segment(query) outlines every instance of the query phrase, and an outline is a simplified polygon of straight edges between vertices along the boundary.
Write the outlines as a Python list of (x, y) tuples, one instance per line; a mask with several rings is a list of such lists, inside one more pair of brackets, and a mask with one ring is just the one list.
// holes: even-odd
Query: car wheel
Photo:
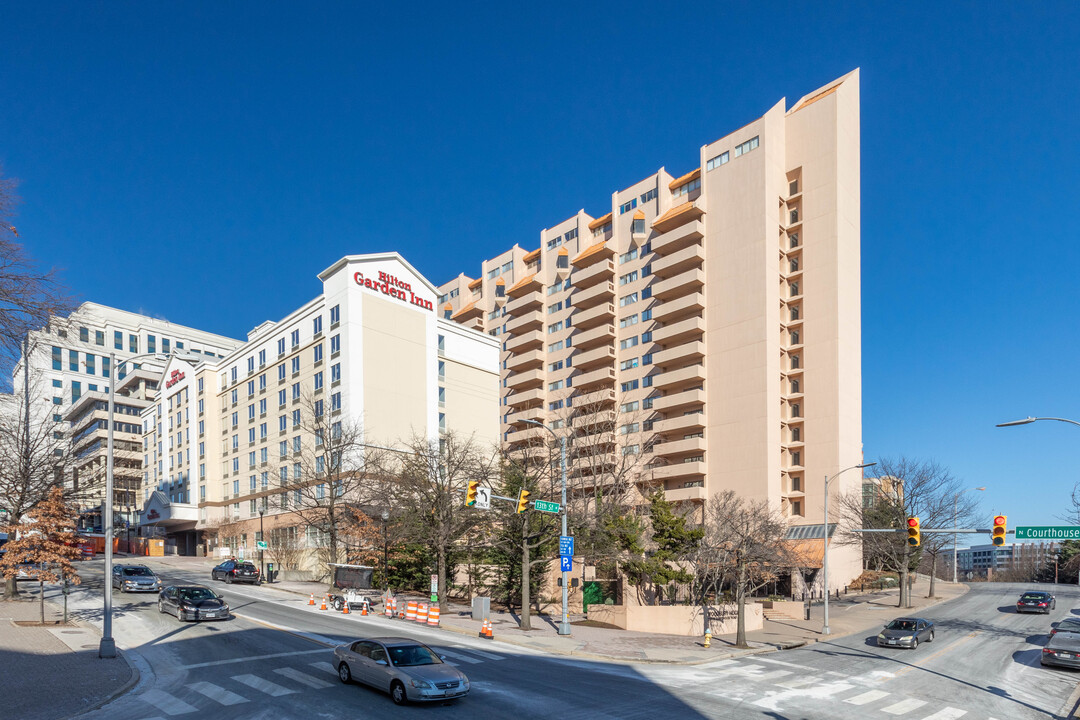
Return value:
[(185, 621), (184, 613), (181, 608), (177, 608), (176, 616), (179, 623), (184, 623)]
[(340, 612), (344, 606), (344, 601), (340, 598), (335, 598), (332, 605), (335, 610)]
[(391, 698), (396, 705), (405, 705), (408, 701), (406, 690), (404, 684), (399, 681), (394, 681), (391, 686), (390, 690)]
[(915, 637), (912, 640), (911, 649), (914, 650), (918, 647), (919, 643), (918, 639), (919, 638)]
[(228, 574), (225, 575), (225, 580), (226, 584), (232, 584), (232, 575)]
[(928, 637), (928, 642), (932, 642), (934, 639), (935, 635), (933, 630), (931, 630)]
[(163, 604), (164, 603), (160, 600), (159, 599), (158, 606), (159, 613), (163, 613), (165, 612)]
[(338, 667), (338, 676), (342, 683), (350, 683), (352, 679), (351, 674), (351, 670), (346, 662), (341, 662)]

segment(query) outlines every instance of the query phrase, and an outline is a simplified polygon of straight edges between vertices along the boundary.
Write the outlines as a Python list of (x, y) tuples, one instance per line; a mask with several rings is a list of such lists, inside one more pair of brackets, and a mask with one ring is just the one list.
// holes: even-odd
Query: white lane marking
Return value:
[(798, 669), (804, 671), (808, 669), (806, 666), (780, 660), (762, 657), (755, 657), (754, 662), (780, 665)]
[(262, 660), (320, 653), (325, 655), (328, 651), (326, 648), (303, 651), (296, 651), (244, 657), (224, 660), (204, 662), (181, 666), (177, 669), (185, 670), (236, 663), (241, 663), (252, 662)]
[(232, 676), (232, 679), (255, 689), (275, 697), (295, 693), (295, 691), (276, 684), (252, 674), (245, 674), (243, 675)]
[(296, 669), (289, 667), (279, 668), (274, 670), (275, 673), (282, 675), (302, 684), (316, 689), (331, 688), (332, 684)]
[(169, 715), (176, 715), (196, 711), (197, 708), (165, 692), (156, 689), (152, 689), (147, 691), (140, 696), (143, 700), (149, 703)]
[(492, 660), (501, 660), (505, 659), (504, 656), (499, 655), (482, 651), (471, 647), (453, 646), (456, 650), (464, 650), (470, 653)]
[(788, 681), (777, 683), (777, 686), (789, 689), (796, 689), (823, 682), (822, 678), (817, 676), (800, 676)]
[(723, 659), (694, 666), (695, 669), (703, 670), (707, 670), (721, 668), (731, 665), (736, 664), (736, 661), (732, 659)]
[(916, 709), (926, 704), (926, 701), (911, 698), (881, 709), (883, 712), (894, 715), (901, 715)]
[(310, 666), (324, 671), (338, 677), (338, 671), (331, 663), (323, 661), (318, 662), (309, 663)]
[(448, 650), (443, 650), (443, 654), (463, 662), (473, 664), (478, 664), (484, 661), (477, 659)]
[(861, 705), (869, 703), (888, 696), (888, 692), (877, 690), (871, 690), (845, 700), (844, 702), (855, 705)]
[(947, 707), (931, 715), (925, 717), (923, 720), (954, 720), (968, 713), (966, 710), (951, 707)]
[(852, 689), (853, 685), (842, 682), (824, 683), (808, 687), (769, 693), (765, 697), (755, 701), (754, 705), (767, 708), (779, 713), (781, 702), (790, 700), (800, 703), (807, 699), (827, 699), (834, 695)]
[(248, 702), (248, 699), (209, 682), (196, 682), (198, 683), (187, 684), (189, 688), (223, 705), (233, 705)]

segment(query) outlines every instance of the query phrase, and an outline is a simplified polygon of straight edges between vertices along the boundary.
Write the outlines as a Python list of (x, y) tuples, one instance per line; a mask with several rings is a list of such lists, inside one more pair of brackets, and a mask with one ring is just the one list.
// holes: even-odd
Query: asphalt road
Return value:
[[(179, 623), (174, 616), (158, 614), (155, 596), (115, 595), (114, 635), (122, 646), (131, 648), (143, 675), (137, 688), (83, 719), (216, 718), (398, 718), (408, 715), (445, 718), (558, 718), (562, 719), (705, 718), (815, 720), (921, 720), (1055, 718), (1080, 679), (1080, 672), (1039, 667), (1039, 655), (1052, 621), (1080, 612), (1080, 590), (1057, 586), (1058, 607), (1051, 615), (1016, 615), (1013, 604), (1026, 585), (976, 584), (963, 598), (931, 608), (926, 614), (937, 626), (936, 640), (912, 650), (875, 647), (875, 632), (822, 642), (802, 649), (693, 666), (605, 663), (543, 654), (519, 647), (396, 622), (310, 611), (303, 599), (269, 588), (210, 583), (206, 577), (164, 573), (167, 581), (200, 581), (225, 595), (236, 617), (224, 623)], [(405, 635), (429, 644), (468, 675), (473, 689), (468, 697), (455, 702), (401, 709), (382, 693), (357, 685), (343, 686), (334, 674), (331, 651), (324, 646), (366, 635)], [(82, 596), (74, 601), (86, 616), (94, 616), (101, 599)], [(901, 613), (882, 611), (882, 624)]]

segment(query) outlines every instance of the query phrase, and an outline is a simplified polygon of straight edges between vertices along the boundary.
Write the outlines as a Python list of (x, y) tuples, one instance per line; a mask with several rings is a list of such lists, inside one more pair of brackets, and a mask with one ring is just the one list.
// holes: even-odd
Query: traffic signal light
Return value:
[(524, 513), (528, 507), (528, 498), (531, 494), (529, 490), (522, 489), (519, 493), (516, 512), (519, 514)]
[(479, 481), (469, 481), (467, 489), (465, 506), (475, 506)]
[(992, 532), (992, 544), (996, 546), (1004, 545), (1007, 532), (1007, 517), (1003, 515), (994, 516)]
[(918, 517), (913, 516), (908, 518), (908, 545), (912, 547), (919, 547), (921, 542), (920, 521)]

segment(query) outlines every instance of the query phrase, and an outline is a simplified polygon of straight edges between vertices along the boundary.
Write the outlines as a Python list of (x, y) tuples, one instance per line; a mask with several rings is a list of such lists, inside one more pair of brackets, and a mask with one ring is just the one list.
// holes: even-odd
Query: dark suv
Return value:
[(240, 582), (245, 582), (255, 584), (261, 584), (261, 578), (259, 570), (250, 562), (239, 561), (230, 559), (212, 569), (212, 580), (223, 580), (227, 583)]

